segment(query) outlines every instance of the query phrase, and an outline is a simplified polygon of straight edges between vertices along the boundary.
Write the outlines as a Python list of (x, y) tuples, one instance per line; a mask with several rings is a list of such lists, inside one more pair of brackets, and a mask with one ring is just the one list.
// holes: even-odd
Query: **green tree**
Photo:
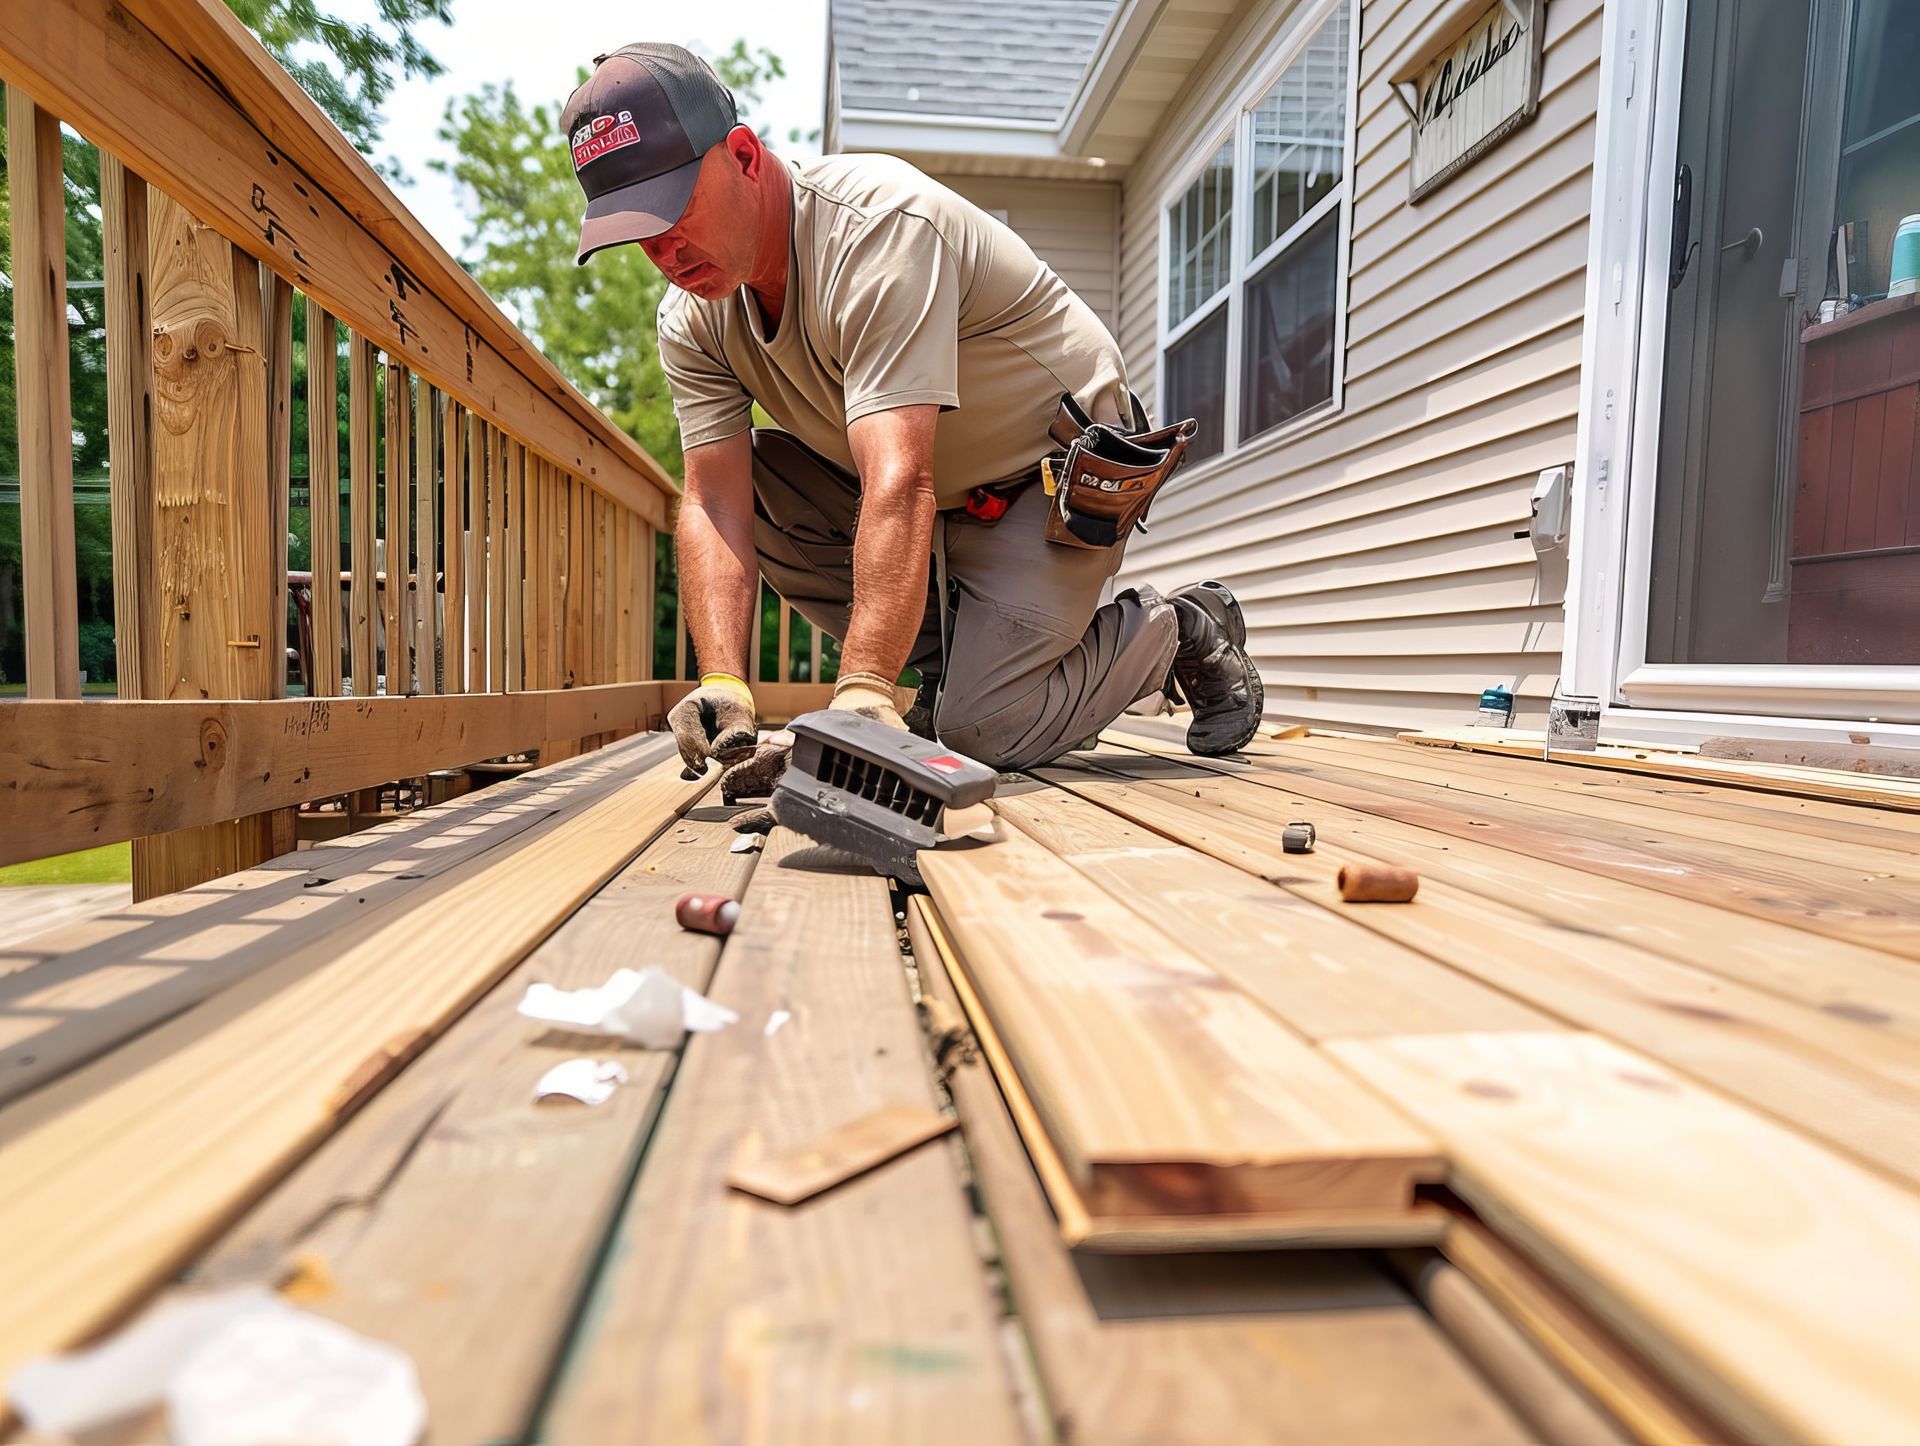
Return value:
[[(501, 301), (567, 377), (676, 477), (683, 467), (678, 430), (655, 342), (653, 319), (668, 284), (636, 246), (600, 251), (585, 268), (574, 264), (583, 199), (559, 122), (565, 98), (527, 104), (510, 84), (485, 87), (448, 106), (440, 135), (456, 149), (453, 160), (428, 163), (458, 183), (473, 228), (464, 241), (464, 263), (485, 288)], [(760, 103), (765, 84), (786, 74), (779, 56), (738, 39), (727, 53), (711, 61), (747, 116)], [(661, 537), (656, 578), (655, 659), (662, 676), (671, 675), (677, 607), (671, 546)]]

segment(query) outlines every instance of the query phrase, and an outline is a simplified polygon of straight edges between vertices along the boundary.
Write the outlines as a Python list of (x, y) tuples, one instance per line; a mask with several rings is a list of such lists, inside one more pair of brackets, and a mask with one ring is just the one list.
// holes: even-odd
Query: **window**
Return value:
[(1190, 454), (1197, 460), (1221, 454), (1312, 412), (1337, 406), (1347, 181), (1348, 107), (1350, 84), (1350, 0), (1319, 4), (1283, 40), (1261, 82), (1241, 98), (1229, 133), (1169, 199), (1164, 212), (1165, 302), (1161, 362), (1163, 420), (1196, 417), (1201, 427)]

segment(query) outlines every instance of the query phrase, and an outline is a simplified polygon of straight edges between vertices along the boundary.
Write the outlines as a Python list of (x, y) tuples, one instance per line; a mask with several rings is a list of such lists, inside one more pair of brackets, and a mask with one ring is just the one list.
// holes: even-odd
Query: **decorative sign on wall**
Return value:
[(1412, 116), (1411, 198), (1414, 202), (1472, 163), (1536, 113), (1538, 109), (1545, 0), (1498, 0), (1468, 9), (1460, 24), (1445, 24), (1412, 69), (1395, 78), (1394, 91)]

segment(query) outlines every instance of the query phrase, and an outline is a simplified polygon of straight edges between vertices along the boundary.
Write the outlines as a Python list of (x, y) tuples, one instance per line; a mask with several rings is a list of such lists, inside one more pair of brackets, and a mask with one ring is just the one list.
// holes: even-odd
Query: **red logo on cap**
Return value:
[(640, 137), (630, 111), (622, 110), (615, 116), (604, 115), (595, 117), (591, 122), (576, 129), (572, 138), (572, 151), (576, 170), (616, 149), (639, 143)]

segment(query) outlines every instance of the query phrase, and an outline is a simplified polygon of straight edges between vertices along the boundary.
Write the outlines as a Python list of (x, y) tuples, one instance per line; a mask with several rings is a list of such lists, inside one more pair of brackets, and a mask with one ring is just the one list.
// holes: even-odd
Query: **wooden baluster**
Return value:
[(153, 615), (157, 598), (153, 563), (152, 374), (148, 271), (148, 205), (146, 184), (110, 153), (100, 153), (109, 417), (108, 429), (118, 690), (122, 699), (139, 699), (157, 682), (157, 626)]
[(466, 499), (466, 607), (467, 687), (470, 692), (488, 692), (487, 601), (487, 482), (485, 464), (485, 419), (469, 412), (465, 415)]
[(587, 530), (587, 489), (583, 481), (569, 477), (569, 504), (568, 609), (566, 651), (569, 686), (580, 686), (590, 682), (586, 645), (587, 600), (590, 592), (590, 578), (584, 563), (586, 555), (585, 538)]
[(28, 694), (35, 699), (80, 697), (65, 231), (65, 195), (59, 121), (16, 86), (7, 87), (7, 157), (13, 209), (15, 370), (21, 486), (21, 523)]
[(616, 632), (614, 584), (614, 557), (612, 519), (613, 505), (606, 496), (595, 491), (596, 599), (596, 683), (608, 683), (614, 681)]
[(373, 343), (349, 329), (349, 461), (348, 484), (349, 537), (349, 645), (352, 693), (360, 697), (374, 697), (377, 689), (377, 499), (375, 487), (375, 363)]
[(434, 423), (437, 411), (435, 390), (423, 376), (417, 381), (413, 407), (414, 463), (417, 506), (416, 548), (418, 553), (414, 640), (418, 689), (424, 695), (440, 693), (438, 636), (440, 614), (436, 547), (438, 540)]
[(409, 373), (404, 366), (390, 362), (386, 368), (385, 433), (386, 553), (386, 604), (387, 688), (390, 695), (400, 696), (412, 692), (411, 646), (413, 633), (411, 617), (411, 402)]
[(506, 667), (505, 688), (511, 692), (525, 688), (525, 667), (526, 603), (523, 585), (525, 462), (524, 444), (503, 435), (503, 477), (506, 505), (504, 536), (505, 540), (506, 603), (505, 626)]
[(503, 434), (489, 425), (486, 430), (487, 544), (487, 627), (489, 691), (500, 692), (506, 689), (507, 634), (506, 629), (507, 593), (505, 476)]
[(636, 516), (635, 527), (641, 549), (642, 578), (639, 604), (640, 612), (639, 627), (640, 667), (636, 677), (649, 680), (656, 677), (655, 633), (657, 609), (657, 535), (652, 526)]
[(444, 479), (442, 515), (444, 572), (442, 653), (445, 691), (452, 694), (469, 691), (466, 672), (466, 518), (467, 492), (464, 444), (464, 408), (456, 401), (443, 395), (441, 437), (442, 472)]
[(784, 683), (791, 681), (792, 673), (790, 658), (793, 611), (783, 596), (779, 602), (778, 649), (777, 681)]
[(260, 268), (261, 304), (266, 343), (268, 501), (271, 569), (268, 610), (271, 633), (263, 639), (273, 698), (287, 696), (288, 585), (288, 544), (291, 507), (292, 377), (292, 328), (294, 297), (292, 285), (270, 269)]

